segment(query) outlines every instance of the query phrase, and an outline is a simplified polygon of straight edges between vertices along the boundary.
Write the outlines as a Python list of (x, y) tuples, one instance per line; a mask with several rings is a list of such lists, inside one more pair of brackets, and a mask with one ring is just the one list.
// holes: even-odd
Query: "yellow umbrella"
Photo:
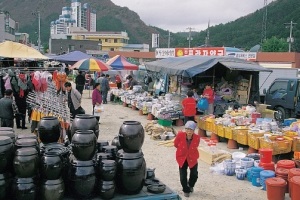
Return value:
[(0, 44), (0, 57), (17, 58), (36, 59), (49, 59), (49, 58), (41, 54), (40, 52), (33, 48), (23, 44), (15, 42), (10, 41), (6, 41), (1, 43)]

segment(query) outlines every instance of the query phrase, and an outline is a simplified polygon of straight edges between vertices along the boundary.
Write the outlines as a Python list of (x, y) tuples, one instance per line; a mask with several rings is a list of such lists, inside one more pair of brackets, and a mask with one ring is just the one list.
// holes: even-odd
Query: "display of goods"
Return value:
[(217, 125), (216, 126), (217, 131), (216, 131), (218, 136), (223, 137), (225, 137), (225, 130), (223, 125), (219, 124)]
[(209, 119), (211, 120), (206, 120), (205, 123), (205, 130), (212, 132), (217, 133), (217, 131), (218, 131), (216, 126), (217, 126), (215, 123), (215, 119)]
[(12, 188), (12, 194), (16, 200), (22, 200), (26, 199), (31, 200), (35, 200), (37, 196), (37, 187), (35, 183), (33, 178), (17, 178), (13, 181)]
[[(259, 138), (260, 140), (260, 148), (269, 148), (273, 149), (273, 155), (275, 155), (287, 153), (291, 152), (292, 146), (292, 142), (293, 141), (284, 139), (278, 140), (277, 141), (277, 136), (271, 136), (270, 135), (269, 140), (265, 140), (265, 138)], [(281, 136), (280, 138), (282, 138)]]
[(295, 176), (293, 177), (292, 177), (290, 181), (291, 187), (291, 191), (290, 195), (292, 200), (297, 199), (299, 199), (300, 195), (300, 176)]
[(293, 140), (292, 151), (296, 152), (300, 152), (300, 137), (294, 137)]
[(254, 166), (254, 159), (253, 158), (245, 157), (246, 158), (241, 158), (241, 167), (246, 168), (244, 169), (250, 168)]
[(98, 153), (103, 152), (103, 148), (104, 146), (108, 146), (109, 144), (110, 143), (106, 140), (97, 140), (97, 151)]
[(133, 153), (139, 152), (144, 142), (145, 132), (144, 134), (144, 129), (140, 122), (136, 121), (124, 121), (119, 130), (119, 135), (118, 135), (120, 143), (121, 146), (124, 151), (124, 152)]
[(137, 194), (142, 190), (144, 181), (145, 180), (146, 170), (146, 164), (143, 153), (140, 151), (136, 153), (127, 153), (122, 150), (119, 150), (117, 154), (117, 172), (116, 177), (118, 177), (116, 180), (117, 187), (119, 192), (126, 194)]
[(98, 184), (97, 182), (96, 190), (98, 194), (99, 194), (101, 198), (105, 200), (110, 199), (112, 199), (114, 197), (115, 191), (115, 185), (114, 181), (105, 181), (101, 180), (101, 182), (100, 180)]
[(15, 143), (15, 139), (16, 135), (15, 135), (14, 131), (8, 130), (4, 130), (6, 131), (0, 131), (0, 136), (6, 136), (11, 138), (13, 142), (14, 143)]
[(33, 177), (37, 174), (39, 161), (38, 152), (35, 148), (27, 147), (29, 148), (21, 148), (16, 150), (15, 155), (13, 162), (14, 170), (16, 174), (19, 178), (28, 178)]
[(198, 118), (198, 128), (204, 130), (206, 130), (206, 125), (205, 120), (200, 118), (199, 120)]
[(47, 180), (56, 180), (60, 178), (62, 173), (63, 165), (63, 159), (61, 156), (61, 151), (58, 149), (53, 149), (55, 150), (47, 151), (42, 155), (41, 160), (41, 173), (43, 178)]
[(11, 162), (12, 162), (14, 149), (13, 148), (13, 142), (11, 138), (7, 136), (0, 136), (0, 174), (2, 174), (6, 172), (6, 171), (9, 167)]
[(118, 152), (118, 148), (116, 146), (108, 145), (109, 146), (104, 146), (103, 148), (103, 152), (106, 153), (110, 154), (110, 159), (115, 160), (117, 152)]
[(60, 123), (57, 117), (50, 116), (46, 116), (41, 119), (38, 124), (38, 135), (41, 142), (45, 144), (47, 143), (51, 143), (56, 142), (59, 140), (61, 132), (61, 128)]
[(75, 157), (79, 160), (84, 161), (91, 160), (94, 156), (96, 151), (96, 147), (97, 139), (95, 135), (92, 130), (77, 130), (74, 134), (72, 138), (72, 151)]
[(97, 166), (96, 170), (98, 171), (99, 177), (101, 177), (102, 180), (107, 181), (113, 181), (117, 170), (116, 162), (113, 160), (102, 160), (100, 164), (98, 165)]
[(94, 190), (96, 182), (96, 178), (95, 174), (94, 163), (92, 160), (88, 161), (81, 161), (74, 159), (72, 160), (71, 161), (71, 165), (69, 168), (69, 180), (68, 185), (70, 194), (77, 198), (87, 198), (91, 196)]
[(273, 149), (267, 148), (261, 148), (259, 149), (260, 157), (260, 162), (265, 163), (271, 163), (272, 161), (272, 159)]
[(223, 163), (224, 170), (224, 174), (228, 176), (232, 176), (235, 174), (236, 162), (234, 160), (226, 159), (228, 160), (224, 160)]
[(85, 114), (80, 114), (76, 115), (73, 121), (71, 126), (71, 130), (69, 134), (68, 135), (70, 142), (73, 136), (77, 130), (92, 130), (97, 138), (98, 138), (99, 134), (99, 124), (95, 117), (96, 116)]
[(260, 148), (259, 137), (261, 137), (265, 134), (264, 133), (260, 133), (254, 132), (249, 131), (248, 134), (248, 146), (253, 148), (257, 150)]
[(259, 186), (261, 186), (260, 181), (260, 172), (263, 171), (263, 168), (259, 167), (252, 167), (251, 170), (252, 179), (251, 180), (253, 186), (261, 187)]
[(41, 197), (42, 200), (61, 200), (64, 198), (65, 190), (65, 185), (63, 179), (59, 178), (61, 179), (51, 180), (44, 180), (41, 185), (40, 193)]
[(237, 141), (239, 144), (248, 145), (248, 131), (247, 129), (245, 130), (236, 130), (237, 137)]
[(230, 139), (234, 138), (233, 137), (233, 128), (231, 127), (224, 127), (224, 134), (225, 138)]
[(279, 168), (290, 169), (295, 168), (295, 162), (292, 160), (279, 160), (277, 163), (277, 168)]

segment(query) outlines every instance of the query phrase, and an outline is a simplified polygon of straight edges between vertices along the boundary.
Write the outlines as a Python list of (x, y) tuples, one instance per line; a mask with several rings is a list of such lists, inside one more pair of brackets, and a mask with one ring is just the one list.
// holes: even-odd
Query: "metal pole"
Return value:
[(291, 20), (290, 27), (290, 31), (289, 44), (289, 52), (291, 52), (292, 36), (293, 23)]
[(168, 37), (168, 48), (170, 48), (170, 32), (169, 30)]
[(40, 11), (36, 11), (38, 12), (38, 49), (40, 52), (41, 42), (41, 32), (40, 34), (41, 26)]

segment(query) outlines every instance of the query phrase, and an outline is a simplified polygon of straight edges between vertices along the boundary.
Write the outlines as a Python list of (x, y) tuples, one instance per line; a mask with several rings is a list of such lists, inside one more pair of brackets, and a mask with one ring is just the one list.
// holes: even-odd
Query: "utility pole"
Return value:
[(189, 27), (187, 28), (189, 31), (189, 35), (187, 39), (189, 42), (189, 47), (190, 49), (191, 41), (192, 40), (194, 39), (191, 37), (191, 32), (193, 28)]
[(41, 24), (40, 11), (37, 11), (38, 15), (38, 51), (42, 50), (40, 49), (41, 45)]
[(210, 35), (209, 31), (210, 25), (210, 19), (208, 22), (207, 34), (205, 40), (205, 47), (208, 47), (209, 45)]
[(266, 40), (267, 36), (267, 9), (268, 1), (266, 0), (264, 0), (264, 9), (263, 18), (262, 27), (261, 42), (262, 43)]
[(170, 36), (170, 31), (168, 31), (168, 48), (170, 48), (170, 40), (171, 34)]
[(291, 46), (294, 41), (294, 38), (292, 36), (293, 26), (297, 24), (298, 23), (293, 23), (293, 21), (289, 22), (291, 23), (285, 23), (287, 29), (288, 27), (290, 30), (290, 34), (288, 39), (287, 37), (287, 41), (289, 44), (289, 52), (291, 52)]

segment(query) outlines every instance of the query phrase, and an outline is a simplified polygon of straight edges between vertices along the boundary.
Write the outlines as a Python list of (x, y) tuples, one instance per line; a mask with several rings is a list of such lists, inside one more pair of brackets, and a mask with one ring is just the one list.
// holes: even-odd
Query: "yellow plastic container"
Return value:
[(248, 145), (248, 131), (247, 129), (245, 130), (238, 130), (236, 131), (237, 141), (239, 144)]
[(215, 120), (213, 119), (209, 119), (211, 120), (206, 120), (205, 122), (205, 126), (207, 131), (212, 132), (214, 131)]
[(233, 137), (233, 134), (232, 127), (224, 127), (225, 138), (230, 139), (234, 138)]
[(260, 139), (260, 148), (269, 148), (273, 149), (273, 155), (275, 155), (287, 153), (291, 152), (292, 148), (292, 141), (290, 140), (277, 141), (276, 138), (276, 136), (272, 136), (268, 138), (272, 141), (268, 141), (266, 140), (262, 137), (258, 138)]
[(201, 119), (199, 119), (198, 122), (198, 128), (204, 130), (206, 130), (206, 125), (205, 120)]
[(257, 150), (261, 147), (260, 146), (259, 137), (261, 137), (265, 134), (263, 133), (258, 133), (248, 132), (248, 146), (253, 148)]
[(217, 135), (221, 137), (225, 137), (225, 135), (224, 126), (221, 124), (216, 125), (217, 127)]

